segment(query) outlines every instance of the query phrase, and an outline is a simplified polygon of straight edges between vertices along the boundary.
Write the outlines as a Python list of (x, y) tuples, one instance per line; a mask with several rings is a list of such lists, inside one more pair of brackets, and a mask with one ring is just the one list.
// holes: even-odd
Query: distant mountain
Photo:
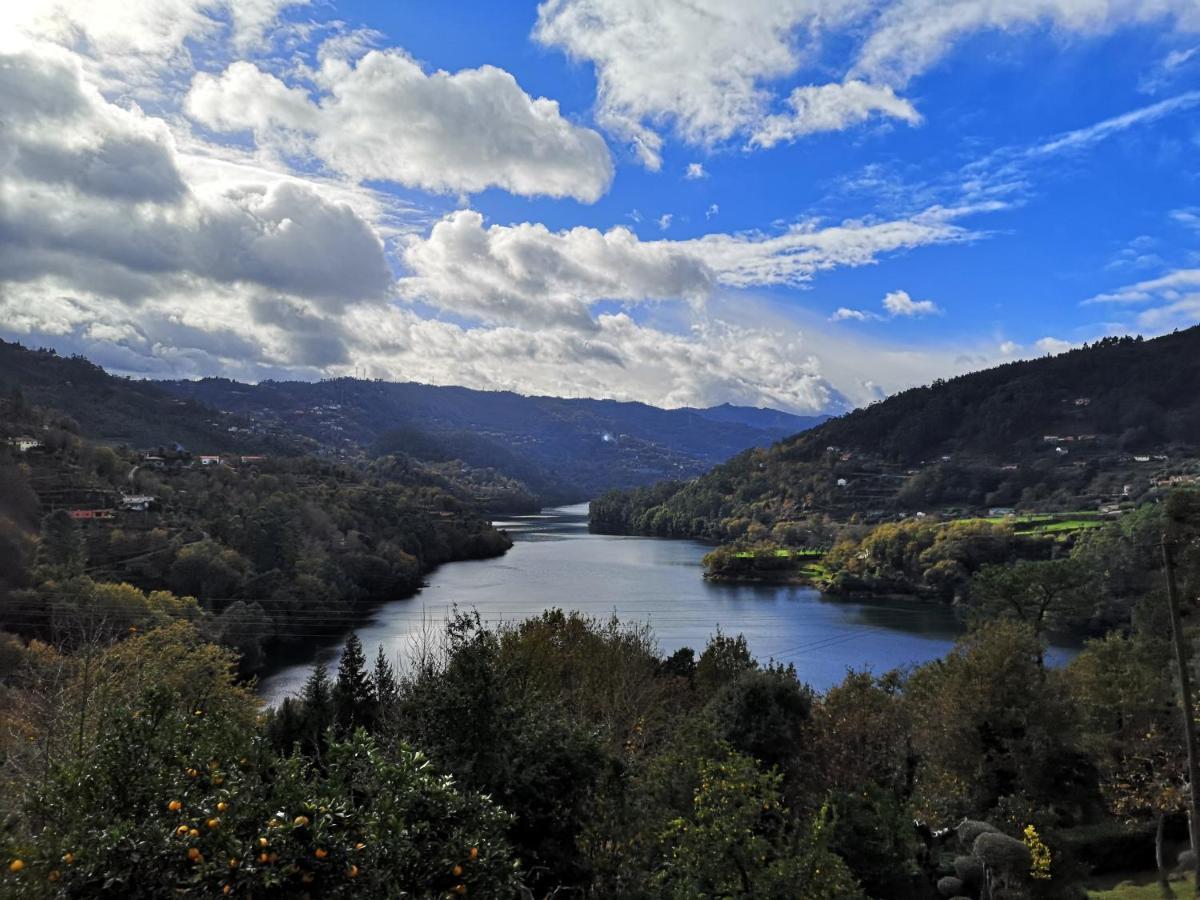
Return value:
[(1016, 362), (906, 391), (783, 440), (766, 450), (746, 451), (691, 483), (665, 483), (637, 491), (610, 494), (592, 506), (592, 525), (599, 530), (727, 539), (798, 523), (809, 525), (817, 518), (878, 520), (916, 511), (953, 510), (976, 511), (997, 507), (1073, 509), (1127, 503), (1154, 490), (1156, 483), (1200, 481), (1200, 326), (1154, 339), (1111, 338), (1053, 357)]
[(488, 467), (523, 482), (549, 502), (583, 501), (609, 488), (646, 484), (665, 478), (690, 478), (746, 448), (766, 445), (819, 423), (823, 418), (797, 416), (775, 410), (725, 406), (703, 409), (664, 410), (641, 403), (544, 397), (417, 384), (341, 379), (313, 383), (268, 381), (253, 386), (221, 378), (157, 383), (164, 391), (252, 420), (272, 433), (303, 435), (333, 452), (351, 455), (399, 452), (438, 463), (458, 459), (471, 466)]

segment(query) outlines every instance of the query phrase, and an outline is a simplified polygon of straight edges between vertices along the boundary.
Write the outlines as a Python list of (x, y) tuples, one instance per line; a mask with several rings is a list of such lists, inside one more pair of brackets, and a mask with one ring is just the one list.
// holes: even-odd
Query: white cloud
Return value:
[(699, 259), (670, 242), (642, 242), (628, 228), (618, 227), (605, 232), (583, 227), (553, 233), (541, 224), (484, 227), (483, 216), (472, 210), (459, 210), (448, 215), (435, 225), (427, 238), (411, 238), (402, 255), (412, 275), (401, 281), (406, 295), (488, 322), (518, 322), (526, 325), (557, 324), (588, 330), (595, 327), (587, 307), (600, 300), (696, 299), (708, 295), (714, 275)]
[(1035, 346), (1044, 354), (1056, 355), (1072, 349), (1075, 345), (1068, 341), (1052, 337), (1043, 337), (1035, 342)]
[(657, 225), (661, 231), (665, 231), (669, 229), (672, 223), (674, 216), (670, 213), (663, 213), (657, 220)]
[(1138, 313), (1136, 320), (1139, 327), (1153, 331), (1160, 331), (1176, 327), (1188, 327), (1195, 324), (1200, 317), (1200, 269), (1194, 268), (1175, 269), (1159, 277), (1134, 283), (1110, 292), (1099, 294), (1085, 300), (1083, 304), (1115, 304), (1146, 307)]
[(1000, 353), (1006, 356), (1010, 356), (1018, 352), (1020, 348), (1018, 344), (1010, 340), (1004, 340), (999, 346)]
[(561, 115), (556, 101), (528, 96), (509, 73), (493, 66), (427, 74), (418, 63), (399, 50), (371, 50), (354, 62), (327, 54), (314, 77), (314, 90), (288, 83), (248, 62), (235, 62), (219, 76), (198, 74), (186, 99), (186, 111), (195, 120), (218, 131), (252, 130), (258, 144), (289, 154), (305, 149), (333, 169), (358, 180), (388, 181), (442, 193), (478, 192), (494, 186), (525, 196), (573, 197), (589, 204), (605, 194), (614, 173), (605, 141), (592, 130), (572, 124)]
[(842, 321), (846, 320), (865, 321), (879, 317), (874, 314), (861, 310), (844, 307), (839, 307), (835, 312), (831, 318), (834, 321)]
[(884, 307), (890, 315), (909, 317), (929, 315), (939, 312), (938, 308), (931, 300), (914, 301), (906, 291), (898, 290), (886, 294), (882, 302)]
[(140, 96), (160, 97), (164, 83), (170, 83), (177, 72), (191, 67), (191, 50), (188, 43), (226, 38), (239, 50), (247, 53), (263, 44), (265, 34), (285, 8), (306, 5), (309, 0), (85, 0), (24, 0), (0, 5), (0, 32), (21, 33), (35, 40), (51, 42), (80, 51), (82, 64), (101, 86), (123, 89)]
[(541, 4), (533, 36), (543, 44), (562, 48), (570, 57), (594, 63), (598, 79), (597, 118), (605, 127), (632, 144), (645, 164), (656, 170), (660, 164), (661, 138), (656, 129), (672, 124), (677, 135), (692, 144), (710, 145), (753, 133), (770, 110), (773, 98), (771, 83), (794, 73), (809, 58), (806, 36), (853, 22), (870, 8), (869, 0), (747, 0), (734, 4), (718, 0), (657, 2), (653, 0), (547, 0)]
[(697, 180), (707, 178), (708, 174), (701, 163), (693, 162), (686, 165), (684, 176), (686, 180)]
[(818, 132), (841, 131), (861, 123), (878, 113), (911, 125), (920, 125), (922, 117), (909, 101), (896, 96), (891, 87), (871, 85), (856, 79), (844, 83), (798, 87), (792, 91), (788, 99), (790, 113), (767, 116), (758, 124), (749, 141), (751, 145), (768, 148), (780, 143)]
[(946, 55), (957, 41), (984, 30), (1011, 32), (1036, 27), (1050, 27), (1061, 33), (1091, 35), (1110, 33), (1119, 28), (1169, 19), (1181, 30), (1200, 31), (1200, 7), (1192, 0), (1017, 0), (1008, 3), (991, 0), (900, 0), (884, 8), (859, 54), (851, 74), (900, 87), (929, 69)]
[(719, 214), (720, 209), (718, 204), (712, 202), (706, 210), (705, 215), (706, 220), (710, 220), (714, 217)]
[[(528, 324), (551, 321), (584, 329), (593, 327), (588, 307), (600, 301), (700, 300), (710, 296), (717, 285), (733, 288), (803, 284), (819, 271), (845, 266), (867, 265), (890, 252), (931, 244), (969, 240), (973, 235), (952, 221), (965, 211), (936, 209), (906, 220), (873, 223), (849, 222), (823, 228), (812, 222), (798, 225), (781, 234), (711, 234), (692, 240), (641, 241), (633, 232), (620, 226), (605, 232), (584, 226), (554, 233), (541, 224), (485, 225), (482, 215), (472, 210), (457, 210), (438, 221), (427, 237), (410, 236), (402, 258), (412, 274), (400, 281), (405, 295), (484, 322), (516, 321)], [(911, 301), (913, 314), (930, 311), (932, 303)]]

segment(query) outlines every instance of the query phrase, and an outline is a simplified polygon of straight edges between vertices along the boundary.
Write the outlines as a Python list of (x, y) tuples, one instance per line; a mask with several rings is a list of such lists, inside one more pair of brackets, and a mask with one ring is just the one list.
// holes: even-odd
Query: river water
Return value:
[[(906, 601), (852, 602), (828, 598), (813, 589), (791, 586), (709, 584), (702, 577), (701, 557), (711, 548), (700, 542), (592, 534), (587, 531), (587, 504), (582, 504), (494, 522), (511, 533), (515, 545), (501, 558), (445, 564), (429, 576), (428, 586), (413, 598), (382, 605), (358, 631), (369, 660), (374, 658), (379, 645), (400, 668), (412, 654), (413, 642), (441, 624), (453, 607), (477, 610), (485, 622), (522, 620), (554, 606), (606, 619), (615, 613), (623, 620), (650, 623), (664, 654), (687, 645), (699, 652), (717, 628), (728, 634), (744, 633), (754, 656), (794, 664), (801, 679), (820, 691), (840, 681), (851, 667), (882, 673), (899, 666), (925, 662), (946, 654), (961, 631), (950, 608)], [(270, 704), (299, 691), (317, 658), (335, 667), (341, 646), (326, 646), (301, 663), (285, 667), (263, 678), (259, 689)]]

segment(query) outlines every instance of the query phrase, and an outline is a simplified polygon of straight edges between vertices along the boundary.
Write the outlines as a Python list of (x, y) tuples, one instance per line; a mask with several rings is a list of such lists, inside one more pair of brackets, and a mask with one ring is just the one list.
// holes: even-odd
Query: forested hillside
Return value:
[(725, 406), (702, 409), (665, 410), (639, 403), (545, 397), (416, 384), (340, 379), (317, 382), (265, 382), (252, 386), (221, 378), (160, 383), (175, 395), (250, 418), (271, 432), (303, 435), (338, 453), (354, 455), (401, 451), (429, 461), (461, 460), (471, 466), (489, 466), (528, 485), (547, 502), (584, 501), (607, 489), (652, 483), (663, 478), (689, 478), (749, 447), (763, 446), (823, 421), (823, 417), (800, 417), (775, 410)]
[(977, 513), (995, 507), (1034, 510), (1088, 509), (1131, 504), (1165, 486), (1197, 480), (1196, 451), (1200, 444), (1200, 327), (1150, 340), (1114, 337), (1053, 357), (1022, 361), (909, 390), (762, 449), (747, 450), (698, 479), (609, 494), (592, 505), (594, 530), (725, 539), (766, 537), (777, 527), (789, 533), (849, 519), (878, 521), (919, 512)]

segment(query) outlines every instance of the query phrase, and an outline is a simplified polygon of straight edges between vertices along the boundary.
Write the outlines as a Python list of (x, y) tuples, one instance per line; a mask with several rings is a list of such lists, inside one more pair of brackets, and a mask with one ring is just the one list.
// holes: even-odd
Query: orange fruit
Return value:
[(228, 809), (228, 802), (222, 801), (217, 804), (216, 808), (218, 812), (226, 812)]
[(193, 838), (199, 838), (200, 834), (199, 830), (195, 828), (191, 828), (188, 832), (189, 837)]
[(260, 863), (265, 864), (269, 862), (269, 854), (265, 853), (260, 853), (259, 859)]
[(477, 860), (479, 853), (477, 847), (471, 847), (469, 853), (469, 858), (472, 860)]
[(9, 870), (14, 873), (19, 873), (25, 866), (24, 862), (18, 858), (12, 860), (9, 865)]
[(197, 848), (193, 847), (188, 849), (187, 858), (193, 862), (199, 862), (202, 858), (201, 851)]
[(223, 893), (227, 895), (232, 893), (232, 886), (229, 884), (225, 884), (223, 888)]
[(207, 820), (207, 828), (214, 830), (218, 828), (220, 824), (220, 819), (215, 817)]
[(457, 877), (462, 875), (463, 869), (461, 865), (456, 864), (452, 870), (452, 874)]
[(325, 859), (328, 855), (328, 851), (323, 848), (317, 848), (314, 855), (319, 859)]
[(258, 842), (261, 847), (267, 847), (269, 843), (267, 837), (260, 837)]
[(294, 820), (294, 825), (297, 827), (302, 827), (307, 826), (310, 822), (309, 818), (303, 815), (299, 815)]
[(55, 882), (59, 881), (61, 877), (61, 873), (57, 870), (52, 870), (48, 875), (48, 880), (51, 882)]
[(168, 810), (172, 812), (178, 812), (182, 807), (182, 803), (178, 800), (173, 800), (168, 803)]
[(64, 863), (71, 865), (74, 861), (74, 855), (70, 852), (66, 852), (62, 858)]
[(347, 871), (347, 876), (351, 878), (356, 878), (359, 873), (358, 867), (355, 865), (351, 865)]

